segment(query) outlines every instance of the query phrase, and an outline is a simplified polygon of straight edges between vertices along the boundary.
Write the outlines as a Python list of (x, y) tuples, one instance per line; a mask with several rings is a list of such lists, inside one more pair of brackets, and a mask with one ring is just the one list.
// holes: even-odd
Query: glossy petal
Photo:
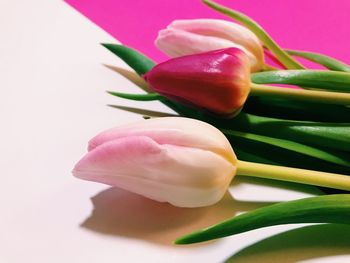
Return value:
[(186, 104), (190, 104), (217, 114), (224, 115), (231, 115), (239, 111), (245, 102), (250, 91), (250, 76), (249, 63), (247, 57), (244, 52), (236, 48), (229, 48), (218, 50), (175, 58), (159, 64), (150, 70), (144, 77), (149, 84), (151, 89), (165, 96)]

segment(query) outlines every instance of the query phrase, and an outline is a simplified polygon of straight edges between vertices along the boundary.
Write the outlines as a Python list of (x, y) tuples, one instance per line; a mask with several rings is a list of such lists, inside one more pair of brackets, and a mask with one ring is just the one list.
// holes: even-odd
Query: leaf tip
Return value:
[(196, 243), (206, 241), (206, 239), (201, 238), (200, 234), (198, 237), (198, 235), (199, 232), (194, 232), (189, 234), (187, 234), (178, 238), (176, 238), (173, 242), (173, 244), (178, 245), (183, 245)]
[(117, 44), (109, 43), (100, 43), (100, 45), (101, 45), (107, 49), (113, 52), (112, 50), (117, 48), (121, 45)]
[(101, 45), (107, 48), (107, 47), (111, 45), (110, 43), (100, 43), (100, 45)]
[(188, 243), (184, 242), (184, 241), (183, 237), (181, 237), (176, 239), (173, 241), (174, 246), (175, 245), (184, 245)]

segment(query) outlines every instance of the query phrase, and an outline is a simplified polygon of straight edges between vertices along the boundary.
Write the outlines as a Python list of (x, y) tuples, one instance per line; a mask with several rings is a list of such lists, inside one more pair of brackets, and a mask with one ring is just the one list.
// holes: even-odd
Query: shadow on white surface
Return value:
[[(241, 250), (233, 255), (224, 262), (228, 263), (253, 262), (266, 263), (277, 262), (290, 263), (333, 256), (350, 255), (350, 226), (346, 225), (330, 224), (324, 224), (320, 225), (313, 225), (287, 231), (276, 235), (258, 242)], [(341, 263), (345, 261), (337, 261)]]
[[(109, 235), (121, 236), (143, 240), (154, 243), (170, 246), (175, 239), (180, 236), (201, 228), (206, 227), (233, 216), (238, 212), (247, 211), (271, 204), (270, 202), (251, 202), (235, 201), (228, 192), (218, 204), (212, 206), (200, 208), (183, 208), (175, 207), (167, 203), (160, 203), (126, 191), (115, 187), (104, 190), (92, 198), (93, 208), (92, 214), (83, 222), (81, 226), (90, 230)], [(196, 245), (199, 246), (207, 245), (208, 243)]]

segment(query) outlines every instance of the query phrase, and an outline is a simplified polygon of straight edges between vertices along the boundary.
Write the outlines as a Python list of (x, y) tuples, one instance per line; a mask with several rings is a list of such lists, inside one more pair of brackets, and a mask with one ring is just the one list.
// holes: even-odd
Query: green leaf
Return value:
[(114, 54), (116, 55), (126, 63), (132, 68), (141, 76), (148, 72), (150, 69), (154, 67), (155, 63), (150, 59), (138, 51), (129, 47), (123, 45), (113, 44), (102, 43), (102, 45)]
[(306, 262), (310, 259), (315, 262), (322, 262), (322, 258), (330, 256), (339, 256), (339, 261), (335, 258), (323, 261), (327, 262), (338, 261), (342, 262), (342, 255), (346, 256), (350, 255), (349, 237), (350, 235), (350, 226), (342, 224), (313, 224), (291, 229), (287, 229), (277, 233), (264, 234), (264, 238), (257, 240), (253, 240), (247, 245), (237, 251), (238, 247), (233, 250), (231, 256), (221, 261), (222, 263), (267, 262)]
[(323, 150), (313, 147), (309, 146), (299, 143), (283, 139), (281, 139), (250, 133), (241, 132), (230, 130), (224, 129), (220, 130), (228, 137), (234, 137), (243, 138), (249, 140), (261, 142), (270, 145), (278, 147), (291, 151), (298, 153), (316, 158), (322, 160), (334, 163), (340, 165), (349, 166), (350, 162), (345, 159), (332, 154), (328, 151)]
[(301, 51), (295, 50), (285, 50), (288, 54), (300, 57), (316, 63), (321, 65), (331, 70), (337, 71), (350, 72), (350, 66), (340, 61), (328, 56), (321, 54), (310, 52)]
[(295, 100), (274, 98), (266, 96), (249, 96), (248, 100), (245, 103), (243, 110), (244, 112), (273, 118), (310, 121), (321, 122), (344, 122), (342, 123), (350, 122), (350, 108), (342, 105), (332, 105), (328, 104), (311, 102), (307, 103)]
[[(242, 147), (240, 147), (240, 145), (237, 141), (233, 144), (235, 145), (234, 150), (235, 153), (238, 159), (242, 161), (247, 161), (261, 163), (268, 164), (279, 165), (283, 166), (284, 165), (275, 161), (272, 161), (266, 158), (268, 156), (264, 155), (258, 155), (260, 154), (256, 151), (249, 151), (249, 149)], [(233, 142), (235, 138), (232, 138), (232, 140)]]
[(175, 240), (175, 244), (185, 244), (196, 243), (224, 237), (241, 233), (265, 227), (285, 224), (308, 223), (329, 223), (350, 224), (350, 194), (339, 194), (337, 195), (327, 195), (296, 200), (294, 201), (284, 202), (261, 208), (242, 214), (212, 226), (184, 236)]
[(350, 92), (350, 74), (345, 72), (333, 71), (311, 70), (280, 70), (276, 71), (270, 71), (255, 73), (251, 75), (252, 82), (259, 84), (267, 84), (265, 83), (274, 84), (287, 84), (301, 86), (305, 88), (314, 88), (326, 90), (335, 91)]
[(236, 20), (241, 23), (253, 32), (261, 41), (278, 59), (285, 66), (290, 69), (303, 69), (304, 67), (290, 56), (281, 48), (278, 45), (269, 35), (259, 24), (249, 17), (241, 13), (218, 4), (212, 1), (208, 0), (203, 0), (203, 3), (215, 10), (219, 12)]
[(291, 125), (285, 128), (283, 136), (287, 137), (298, 137), (298, 141), (314, 145), (317, 145), (345, 151), (348, 152), (350, 151), (350, 124), (348, 123), (331, 124), (327, 123), (322, 123), (316, 124), (306, 123), (304, 124), (299, 124)]
[(106, 92), (114, 96), (126, 99), (138, 101), (149, 101), (160, 100), (160, 101), (165, 99), (164, 97), (157, 93), (138, 94), (121, 93), (121, 92), (108, 91)]
[(269, 144), (261, 142), (238, 137), (228, 136), (228, 140), (229, 140), (239, 160), (244, 161), (255, 162), (290, 167), (312, 170), (315, 170), (315, 163), (317, 163), (317, 170), (320, 171), (332, 173), (336, 173), (350, 175), (350, 166), (342, 166), (329, 162), (318, 159), (310, 156)]
[[(113, 44), (109, 44), (103, 43), (105, 44), (101, 44), (120, 58), (125, 62), (132, 68), (141, 76), (145, 74), (155, 66), (155, 62), (150, 59), (140, 52), (129, 47), (123, 45)], [(189, 108), (178, 103), (167, 99), (162, 100), (162, 102), (169, 107), (178, 113), (184, 116), (188, 117), (197, 116), (197, 111)]]
[[(284, 120), (253, 115), (251, 114), (242, 113), (235, 118), (231, 120), (236, 130), (254, 133), (284, 139), (316, 146), (328, 147), (330, 149), (337, 149), (346, 152), (350, 151), (350, 123), (336, 123), (316, 122), (300, 121)], [(348, 161), (350, 158), (348, 155), (347, 157)]]

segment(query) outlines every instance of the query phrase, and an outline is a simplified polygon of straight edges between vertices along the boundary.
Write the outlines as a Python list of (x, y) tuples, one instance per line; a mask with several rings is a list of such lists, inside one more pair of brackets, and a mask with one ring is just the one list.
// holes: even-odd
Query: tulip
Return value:
[(172, 59), (157, 65), (144, 76), (149, 85), (151, 90), (182, 103), (195, 106), (219, 115), (234, 115), (238, 113), (246, 100), (250, 90), (250, 76), (249, 63), (246, 55), (242, 50), (235, 48), (228, 48), (220, 50), (212, 51), (199, 54), (185, 56)]
[[(244, 52), (236, 48), (228, 48), (217, 50), (174, 58), (159, 64), (155, 66), (143, 76), (149, 85), (150, 90), (156, 92), (148, 96), (129, 96), (131, 99), (146, 100), (153, 100), (158, 99), (156, 93), (160, 94), (168, 98), (184, 104), (191, 105), (221, 116), (232, 117), (239, 113), (249, 95), (275, 97), (275, 98), (290, 99), (309, 102), (319, 102), (331, 104), (350, 105), (350, 93), (345, 93), (297, 89), (277, 87), (252, 83), (250, 78), (249, 63), (247, 57)], [(301, 74), (299, 70), (292, 73), (284, 71), (279, 71), (259, 73), (254, 73), (254, 80), (264, 82), (264, 78), (270, 79), (271, 74), (272, 75), (283, 80), (287, 74)], [(127, 98), (128, 96), (118, 93), (111, 94)]]
[(164, 118), (151, 119), (102, 132), (89, 142), (88, 152), (76, 165), (73, 171), (73, 175), (81, 179), (103, 183), (122, 188), (160, 202), (167, 202), (180, 207), (198, 207), (212, 205), (219, 201), (227, 190), (231, 181), (236, 174), (296, 182), (329, 187), (350, 191), (350, 180), (349, 176), (248, 162), (238, 160), (229, 142), (220, 130), (204, 122), (192, 119), (179, 117), (166, 117)]
[(264, 66), (264, 55), (262, 45), (256, 35), (247, 28), (236, 23), (217, 19), (195, 19), (191, 20), (174, 20), (167, 28), (160, 31), (155, 42), (156, 46), (163, 52), (171, 57), (176, 57), (220, 49), (231, 47), (235, 47), (241, 49), (248, 56), (250, 63), (251, 71), (254, 72), (260, 71)]
[[(149, 94), (131, 94), (116, 92), (108, 92), (112, 95), (128, 99), (139, 100), (161, 100), (167, 104), (169, 103), (159, 94), (182, 103), (195, 106), (218, 115), (234, 117), (240, 110), (248, 95), (265, 96), (272, 98), (291, 99), (300, 101), (344, 105), (350, 105), (350, 94), (343, 92), (333, 92), (284, 88), (258, 84), (251, 82), (249, 70), (249, 62), (244, 52), (236, 48), (229, 48), (175, 58), (156, 65), (151, 60), (134, 50), (123, 46), (111, 44), (104, 44), (108, 49), (125, 61), (141, 75), (149, 84), (149, 89), (159, 93)], [(345, 72), (331, 72), (295, 70), (287, 71), (272, 71), (252, 74), (252, 81), (262, 83), (277, 83), (292, 84), (324, 88), (331, 84), (335, 90), (345, 90), (350, 79)], [(332, 78), (336, 80), (330, 82)]]
[(77, 178), (113, 185), (161, 202), (168, 202), (176, 206), (185, 207), (197, 207), (210, 205), (215, 203), (221, 199), (226, 191), (235, 173), (237, 159), (226, 137), (214, 127), (204, 122), (186, 118), (169, 117), (165, 118), (152, 119), (121, 127), (108, 130), (99, 134), (89, 142), (88, 153), (74, 168), (73, 173)]

